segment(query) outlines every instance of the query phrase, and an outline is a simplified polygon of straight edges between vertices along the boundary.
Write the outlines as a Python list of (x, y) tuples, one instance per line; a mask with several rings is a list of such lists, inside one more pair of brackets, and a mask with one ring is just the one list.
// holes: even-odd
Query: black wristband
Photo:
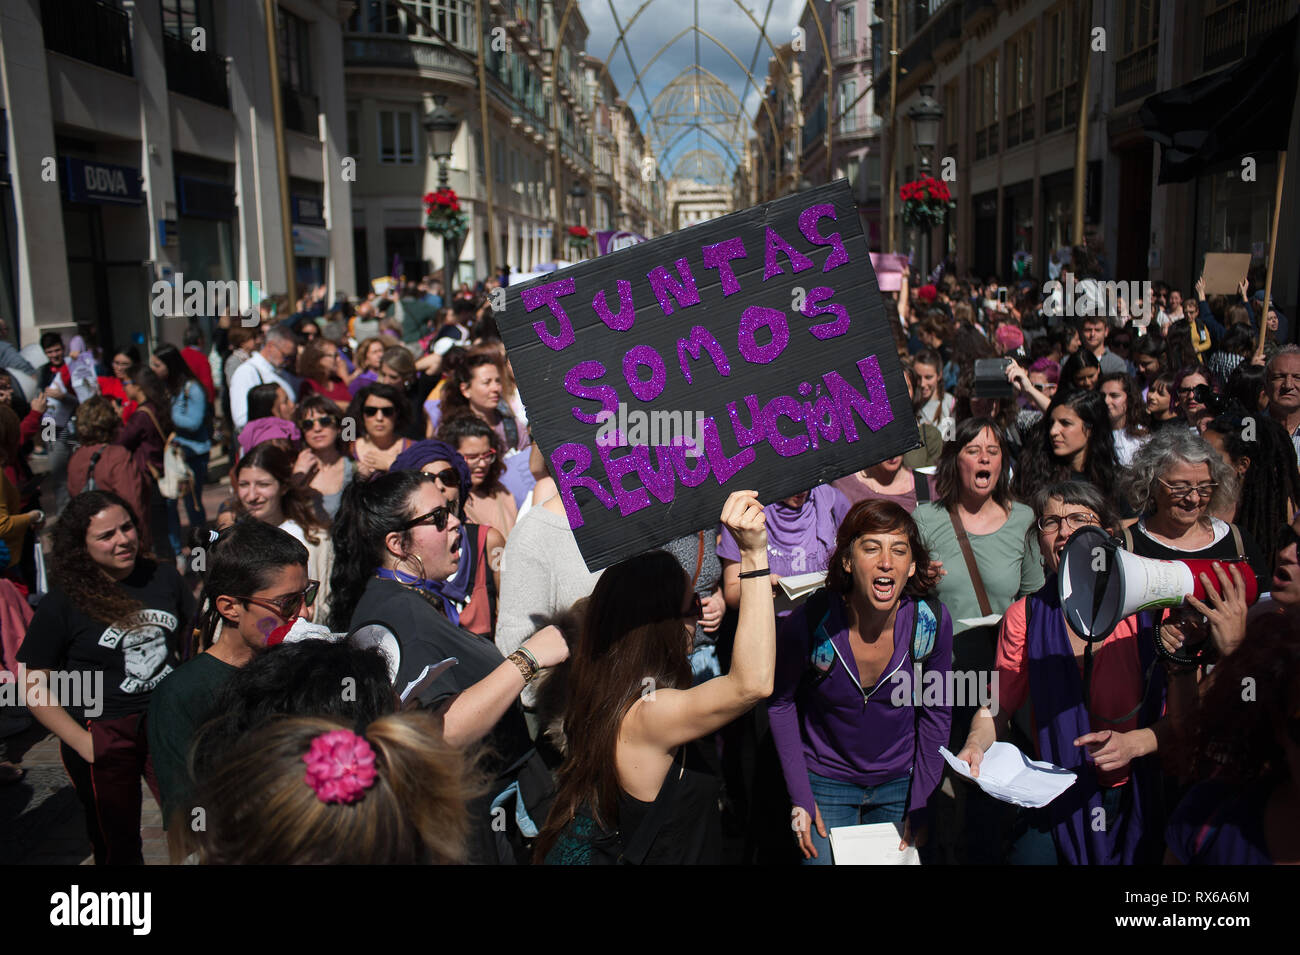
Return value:
[(758, 578), (759, 577), (769, 576), (771, 572), (770, 567), (757, 570), (742, 572), (739, 575), (740, 579)]

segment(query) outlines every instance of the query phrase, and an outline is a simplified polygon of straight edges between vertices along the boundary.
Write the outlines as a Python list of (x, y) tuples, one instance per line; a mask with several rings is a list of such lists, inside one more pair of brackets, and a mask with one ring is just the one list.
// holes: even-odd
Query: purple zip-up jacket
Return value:
[[(913, 687), (911, 649), (916, 600), (904, 595), (895, 618), (894, 652), (875, 687), (860, 688), (842, 597), (831, 593), (825, 627), (837, 654), (828, 676), (814, 689), (799, 694), (800, 684), (810, 666), (813, 638), (809, 631), (806, 602), (782, 622), (778, 633), (774, 692), (768, 703), (769, 719), (792, 803), (815, 815), (809, 773), (870, 788), (912, 773), (908, 813), (924, 809), (945, 767), (939, 748), (947, 745), (951, 722), (951, 705), (923, 706), (920, 713), (918, 747), (911, 699)], [(953, 626), (948, 610), (942, 607), (934, 651), (923, 665), (921, 691), (934, 679), (947, 688), (952, 655)], [(949, 704), (945, 688), (943, 703)], [(906, 701), (896, 706), (893, 699)]]

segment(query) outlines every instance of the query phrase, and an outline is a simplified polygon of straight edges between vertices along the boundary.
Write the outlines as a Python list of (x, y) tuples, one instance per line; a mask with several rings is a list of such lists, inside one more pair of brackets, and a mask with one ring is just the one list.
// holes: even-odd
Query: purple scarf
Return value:
[(419, 589), (438, 597), (443, 607), (445, 614), (453, 625), (459, 625), (459, 617), (458, 612), (454, 604), (444, 592), (447, 581), (435, 581), (423, 580), (402, 572), (382, 568), (376, 571), (376, 576), (382, 579), (392, 580), (401, 584)]
[[(1143, 836), (1161, 841), (1163, 827), (1151, 824), (1157, 819), (1160, 775), (1158, 756), (1143, 757), (1130, 764), (1126, 795), (1114, 824), (1098, 832), (1092, 821), (1103, 817), (1101, 791), (1093, 765), (1086, 757), (1086, 747), (1074, 747), (1073, 740), (1093, 731), (1084, 700), (1083, 683), (1060, 609), (1056, 575), (1050, 575), (1042, 589), (1026, 599), (1030, 621), (1026, 638), (1030, 699), (1034, 707), (1040, 758), (1077, 773), (1077, 782), (1041, 811), (1048, 814), (1058, 852), (1070, 864), (1133, 864), (1147, 861)], [(1139, 715), (1139, 727), (1148, 727), (1159, 718), (1164, 699), (1163, 669), (1156, 667)], [(1146, 616), (1137, 637), (1143, 671), (1147, 673), (1155, 656)]]
[(835, 511), (844, 509), (835, 507), (842, 497), (840, 492), (828, 485), (818, 485), (812, 489), (801, 509), (793, 510), (778, 501), (764, 508), (770, 560), (773, 572), (786, 576), (825, 570), (830, 558), (834, 554), (839, 518), (843, 516)]

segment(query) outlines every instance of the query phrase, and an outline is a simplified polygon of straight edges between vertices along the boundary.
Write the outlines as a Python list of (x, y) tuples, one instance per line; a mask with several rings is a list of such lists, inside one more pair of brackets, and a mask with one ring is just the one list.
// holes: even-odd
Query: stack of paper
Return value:
[(975, 782), (982, 790), (999, 800), (1028, 808), (1039, 808), (1047, 805), (1074, 783), (1077, 776), (1072, 772), (1047, 762), (1031, 760), (1013, 744), (996, 741), (985, 754), (980, 764), (978, 778), (972, 776), (969, 764), (959, 759), (943, 746), (939, 751), (948, 764), (960, 775)]

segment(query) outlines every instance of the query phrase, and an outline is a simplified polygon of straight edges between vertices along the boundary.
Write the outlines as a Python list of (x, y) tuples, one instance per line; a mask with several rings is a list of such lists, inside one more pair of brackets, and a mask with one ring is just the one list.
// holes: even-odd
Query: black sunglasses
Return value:
[(454, 468), (449, 467), (437, 472), (427, 472), (434, 478), (445, 486), (452, 487), (452, 486), (459, 487), (460, 482), (458, 473)]
[(448, 520), (452, 512), (448, 507), (441, 505), (431, 511), (407, 522), (403, 525), (403, 529), (410, 529), (420, 525), (432, 525), (439, 531), (446, 530)]
[(378, 415), (387, 418), (395, 418), (396, 414), (396, 408), (391, 406), (365, 406), (363, 409), (364, 416), (368, 418), (377, 416)]
[(270, 611), (286, 621), (296, 617), (303, 605), (310, 606), (314, 603), (320, 587), (320, 581), (309, 580), (308, 585), (302, 592), (285, 596), (274, 601), (246, 596), (237, 596), (238, 599)]
[(333, 416), (327, 415), (323, 415), (318, 417), (304, 417), (301, 422), (301, 426), (304, 431), (317, 427), (332, 427), (336, 425), (337, 421)]

